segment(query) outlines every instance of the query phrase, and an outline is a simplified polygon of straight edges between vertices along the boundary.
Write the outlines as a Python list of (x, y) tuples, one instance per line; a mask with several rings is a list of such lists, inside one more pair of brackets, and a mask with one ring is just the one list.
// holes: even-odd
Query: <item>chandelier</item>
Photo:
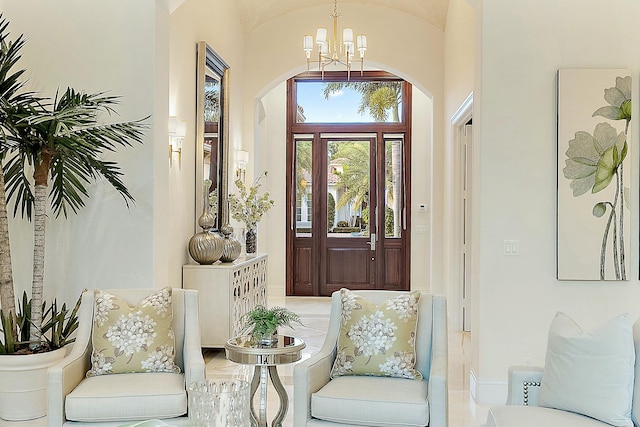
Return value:
[[(360, 70), (361, 76), (363, 71), (364, 57), (367, 46), (367, 42), (366, 35), (362, 34), (356, 36), (354, 44), (354, 33), (352, 28), (344, 28), (342, 32), (342, 40), (338, 40), (338, 23), (337, 0), (334, 0), (334, 12), (329, 15), (333, 17), (333, 39), (327, 39), (327, 29), (323, 27), (319, 27), (316, 32), (315, 42), (317, 51), (317, 59), (311, 59), (312, 55), (314, 41), (312, 35), (305, 35), (303, 39), (303, 48), (305, 52), (307, 61), (307, 71), (310, 71), (312, 63), (318, 63), (318, 69), (321, 73), (322, 80), (324, 78), (325, 66), (340, 64), (346, 66), (347, 72), (347, 78), (350, 79), (351, 68), (353, 63), (360, 63)], [(359, 59), (354, 59), (356, 47), (359, 52)]]

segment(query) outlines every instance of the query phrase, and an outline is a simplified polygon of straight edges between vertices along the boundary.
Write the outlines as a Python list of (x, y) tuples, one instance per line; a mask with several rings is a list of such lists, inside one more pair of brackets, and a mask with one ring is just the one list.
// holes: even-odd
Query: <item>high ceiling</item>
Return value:
[[(333, 11), (333, 0), (236, 0), (238, 9), (244, 30), (250, 32), (267, 21), (295, 10), (321, 5), (328, 4), (328, 13)], [(367, 5), (383, 6), (397, 9), (421, 18), (444, 30), (449, 0), (338, 0), (338, 13), (342, 3), (359, 3)]]

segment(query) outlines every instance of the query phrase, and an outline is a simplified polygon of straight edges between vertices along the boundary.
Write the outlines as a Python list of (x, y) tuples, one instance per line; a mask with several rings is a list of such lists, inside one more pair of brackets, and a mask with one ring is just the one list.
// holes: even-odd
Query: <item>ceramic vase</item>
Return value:
[(242, 248), (241, 244), (232, 234), (234, 229), (228, 224), (226, 224), (221, 227), (220, 231), (224, 236), (224, 245), (222, 254), (220, 258), (220, 262), (232, 262), (238, 258), (241, 252)]
[(216, 233), (212, 232), (211, 229), (215, 223), (215, 217), (210, 208), (205, 208), (202, 215), (198, 218), (198, 225), (204, 230), (191, 237), (188, 246), (189, 252), (192, 258), (201, 265), (209, 265), (215, 263), (222, 255), (224, 247), (224, 239)]

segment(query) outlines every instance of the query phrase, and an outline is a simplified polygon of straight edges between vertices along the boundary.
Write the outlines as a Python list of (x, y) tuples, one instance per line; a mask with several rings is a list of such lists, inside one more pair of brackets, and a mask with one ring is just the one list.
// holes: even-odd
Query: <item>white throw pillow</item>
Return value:
[(631, 322), (628, 314), (619, 315), (594, 331), (584, 331), (571, 319), (563, 313), (558, 312), (552, 322), (549, 331), (547, 353), (539, 397), (539, 406), (565, 410), (585, 415), (615, 426), (632, 427), (631, 410), (633, 391), (635, 355)]

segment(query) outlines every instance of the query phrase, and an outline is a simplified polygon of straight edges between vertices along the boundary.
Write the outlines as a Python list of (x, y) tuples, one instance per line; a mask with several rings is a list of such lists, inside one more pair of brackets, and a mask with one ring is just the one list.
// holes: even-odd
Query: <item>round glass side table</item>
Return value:
[[(227, 359), (236, 363), (250, 365), (255, 365), (250, 392), (252, 425), (256, 427), (267, 427), (267, 399), (268, 377), (270, 377), (272, 383), (279, 396), (280, 402), (280, 407), (272, 423), (272, 427), (281, 427), (287, 412), (289, 403), (286, 391), (278, 375), (277, 365), (288, 364), (300, 360), (302, 351), (306, 345), (302, 340), (294, 337), (278, 335), (276, 341), (270, 345), (259, 344), (257, 340), (249, 335), (230, 338), (225, 345)], [(257, 390), (260, 385), (260, 404), (258, 413), (254, 410), (253, 398)]]

